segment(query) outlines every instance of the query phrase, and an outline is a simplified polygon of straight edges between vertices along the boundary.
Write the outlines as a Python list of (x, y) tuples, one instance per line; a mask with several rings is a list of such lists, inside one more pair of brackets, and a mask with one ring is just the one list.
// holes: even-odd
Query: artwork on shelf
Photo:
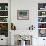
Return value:
[(0, 17), (0, 22), (8, 22), (8, 17)]
[(46, 17), (38, 17), (38, 22), (46, 22)]
[(46, 10), (46, 3), (38, 3), (38, 10)]
[(29, 20), (29, 10), (17, 10), (17, 20)]
[(38, 23), (38, 28), (46, 28), (46, 23)]
[(38, 11), (38, 16), (46, 16), (46, 11)]
[(8, 23), (0, 23), (0, 30), (8, 30)]
[(39, 36), (40, 37), (46, 37), (46, 29), (39, 29), (39, 34), (38, 32)]
[(8, 23), (0, 23), (0, 35), (5, 35), (5, 37), (8, 37)]
[(0, 10), (8, 10), (8, 3), (0, 3)]
[(8, 16), (8, 11), (0, 11), (0, 16)]

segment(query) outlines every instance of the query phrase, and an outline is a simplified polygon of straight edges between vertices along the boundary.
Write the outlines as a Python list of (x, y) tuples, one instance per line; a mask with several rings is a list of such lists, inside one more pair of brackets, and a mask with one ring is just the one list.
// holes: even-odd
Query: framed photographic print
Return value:
[(29, 20), (29, 10), (17, 10), (17, 20)]

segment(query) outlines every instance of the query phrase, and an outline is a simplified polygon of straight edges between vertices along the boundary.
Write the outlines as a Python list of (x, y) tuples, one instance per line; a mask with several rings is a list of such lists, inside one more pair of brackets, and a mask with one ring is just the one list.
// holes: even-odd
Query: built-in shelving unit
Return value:
[[(38, 3), (38, 26), (39, 36), (42, 37), (46, 37), (46, 3)], [(44, 32), (44, 33), (43, 34), (43, 32)]]
[(5, 37), (8, 37), (8, 3), (0, 3), (0, 35), (5, 35)]

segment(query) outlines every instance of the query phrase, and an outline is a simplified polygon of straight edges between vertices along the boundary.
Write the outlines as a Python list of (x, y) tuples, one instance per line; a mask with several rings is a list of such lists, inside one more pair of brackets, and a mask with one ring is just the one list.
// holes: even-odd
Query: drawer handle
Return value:
[(44, 38), (43, 40), (45, 40)]
[(1, 40), (3, 40), (2, 38)]

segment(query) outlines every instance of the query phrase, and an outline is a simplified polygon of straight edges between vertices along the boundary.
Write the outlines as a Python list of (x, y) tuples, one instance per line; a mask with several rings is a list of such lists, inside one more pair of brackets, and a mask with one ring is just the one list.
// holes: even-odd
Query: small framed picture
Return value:
[(29, 20), (29, 10), (17, 10), (17, 20)]

